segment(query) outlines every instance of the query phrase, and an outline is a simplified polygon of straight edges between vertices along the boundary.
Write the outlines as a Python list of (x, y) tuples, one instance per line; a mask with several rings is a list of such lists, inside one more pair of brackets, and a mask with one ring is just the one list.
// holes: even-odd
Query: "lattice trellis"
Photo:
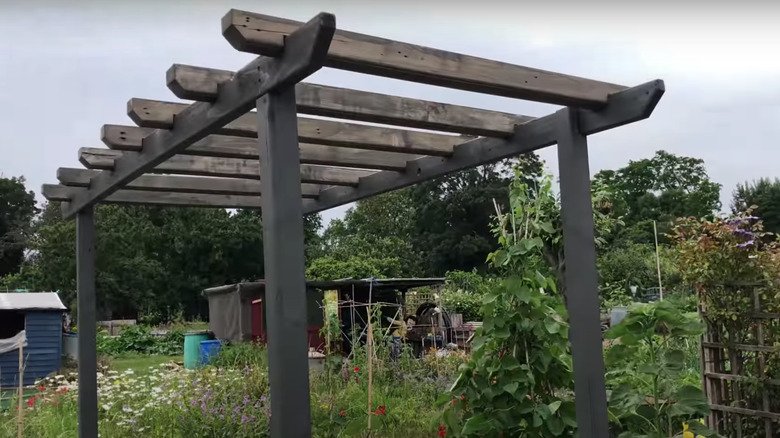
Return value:
[(712, 410), (708, 420), (710, 426), (725, 436), (737, 438), (774, 438), (780, 436), (780, 313), (766, 312), (767, 300), (775, 300), (773, 294), (769, 296), (761, 284), (722, 286), (722, 293), (738, 294), (753, 302), (753, 311), (732, 325), (717, 324), (708, 316), (706, 307), (700, 305), (700, 312), (707, 325), (707, 330), (702, 340), (701, 359), (703, 386)]

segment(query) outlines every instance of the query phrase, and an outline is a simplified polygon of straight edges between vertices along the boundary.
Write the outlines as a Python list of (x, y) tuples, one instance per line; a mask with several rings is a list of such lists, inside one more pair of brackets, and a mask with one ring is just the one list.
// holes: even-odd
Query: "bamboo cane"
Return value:
[(19, 341), (19, 367), (18, 390), (18, 414), (17, 418), (18, 438), (22, 438), (23, 428), (23, 374), (24, 370), (23, 365), (23, 341), (21, 338)]
[(369, 304), (368, 311), (368, 321), (367, 344), (367, 352), (368, 384), (367, 394), (368, 406), (368, 411), (367, 426), (369, 430), (371, 429), (372, 399), (372, 383), (373, 361), (373, 336), (371, 312), (371, 307)]

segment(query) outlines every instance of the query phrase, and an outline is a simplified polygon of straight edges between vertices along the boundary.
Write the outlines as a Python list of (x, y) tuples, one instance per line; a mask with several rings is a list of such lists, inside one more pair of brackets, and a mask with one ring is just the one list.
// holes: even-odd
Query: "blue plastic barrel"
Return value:
[(199, 361), (201, 365), (205, 365), (209, 364), (211, 360), (218, 356), (222, 346), (222, 340), (206, 340), (200, 342), (199, 357)]

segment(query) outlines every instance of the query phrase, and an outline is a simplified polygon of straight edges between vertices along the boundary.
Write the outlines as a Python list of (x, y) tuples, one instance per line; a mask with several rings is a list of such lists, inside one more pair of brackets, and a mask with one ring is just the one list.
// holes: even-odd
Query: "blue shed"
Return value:
[(23, 385), (32, 385), (36, 380), (44, 378), (61, 368), (63, 325), (63, 313), (67, 310), (56, 292), (36, 292), (34, 293), (0, 293), (0, 387), (18, 387), (19, 371), (19, 344), (21, 340), (23, 348), (22, 352), (24, 368)]

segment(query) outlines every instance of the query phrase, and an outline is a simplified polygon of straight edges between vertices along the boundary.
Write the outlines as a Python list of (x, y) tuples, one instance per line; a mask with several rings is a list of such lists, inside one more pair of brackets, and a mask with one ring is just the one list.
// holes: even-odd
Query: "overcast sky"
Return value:
[[(59, 166), (78, 167), (77, 150), (81, 147), (101, 147), (99, 128), (106, 123), (131, 124), (124, 108), (129, 97), (176, 100), (165, 86), (165, 71), (173, 62), (236, 70), (254, 57), (234, 50), (221, 36), (220, 19), (231, 7), (305, 21), (322, 10), (336, 14), (338, 28), (544, 69), (632, 86), (661, 77), (668, 90), (650, 119), (590, 137), (591, 171), (621, 167), (631, 160), (649, 157), (658, 149), (704, 159), (711, 178), (723, 185), (721, 197), (726, 209), (735, 185), (747, 179), (778, 176), (780, 125), (780, 25), (780, 2), (711, 2), (655, 1), (644, 7), (630, 2), (538, 2), (483, 0), (478, 1), (404, 0), (382, 1), (356, 0), (325, 1), (293, 0), (81, 1), (1, 0), (0, 7), (0, 171), (3, 176), (25, 176), (29, 187), (39, 194), (42, 183), (56, 183), (55, 171)], [(553, 112), (556, 107), (325, 69), (308, 79), (312, 82), (538, 116)], [(554, 147), (540, 153), (553, 173), (557, 173)], [(343, 214), (343, 208), (323, 213), (325, 220)]]

